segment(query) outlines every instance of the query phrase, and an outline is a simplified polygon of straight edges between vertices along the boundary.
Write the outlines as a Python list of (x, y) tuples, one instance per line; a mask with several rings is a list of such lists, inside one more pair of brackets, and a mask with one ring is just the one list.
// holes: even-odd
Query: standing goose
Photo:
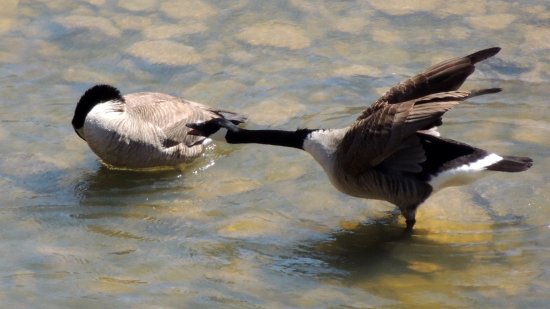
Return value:
[(457, 90), (475, 69), (474, 64), (496, 54), (501, 48), (495, 47), (476, 52), (470, 55), (445, 61), (431, 67), (424, 72), (406, 80), (393, 87), (360, 115), (354, 123), (347, 127), (338, 129), (299, 129), (295, 131), (269, 130), (248, 130), (240, 128), (225, 119), (216, 119), (187, 125), (194, 130), (190, 134), (206, 136), (223, 132), (227, 143), (257, 143), (292, 147), (305, 150), (323, 167), (331, 182), (339, 191), (355, 197), (383, 200), (393, 203), (399, 208), (406, 221), (408, 230), (412, 228), (415, 222), (416, 208), (434, 192), (446, 187), (466, 184), (485, 174), (489, 171), (518, 172), (528, 169), (532, 164), (532, 159), (525, 157), (502, 156), (456, 141), (439, 137), (436, 127), (442, 124), (443, 114), (466, 99), (478, 95), (500, 92), (499, 88), (486, 89), (477, 91), (461, 91)]
[(213, 109), (205, 105), (184, 100), (167, 94), (148, 92), (134, 93), (122, 96), (117, 88), (107, 85), (96, 85), (85, 92), (80, 99), (76, 107), (72, 121), (72, 125), (79, 137), (86, 141), (91, 149), (106, 163), (115, 167), (136, 168), (146, 168), (164, 166), (175, 166), (187, 162), (200, 155), (204, 148), (206, 137), (187, 135), (190, 129), (185, 125), (190, 122), (205, 121), (213, 119), (224, 119), (233, 124), (238, 124), (244, 122), (246, 118), (236, 113)]

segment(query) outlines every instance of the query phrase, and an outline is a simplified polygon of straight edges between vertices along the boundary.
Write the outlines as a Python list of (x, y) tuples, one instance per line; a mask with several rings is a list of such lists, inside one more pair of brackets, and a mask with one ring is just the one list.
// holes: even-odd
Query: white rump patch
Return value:
[(427, 130), (422, 130), (417, 132), (419, 132), (430, 135), (437, 137), (440, 137), (440, 134), (437, 127), (433, 127)]
[(501, 156), (492, 153), (476, 161), (453, 168), (442, 172), (431, 179), (429, 183), (433, 188), (434, 192), (446, 187), (463, 185), (474, 181), (486, 175), (485, 171), (487, 167), (492, 165), (502, 160)]

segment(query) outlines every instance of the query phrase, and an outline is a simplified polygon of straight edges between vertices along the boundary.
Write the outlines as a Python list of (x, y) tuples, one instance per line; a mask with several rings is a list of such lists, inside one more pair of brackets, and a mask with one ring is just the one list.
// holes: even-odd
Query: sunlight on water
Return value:
[[(546, 307), (550, 299), (550, 207), (550, 114), (547, 106), (550, 93), (550, 8), (546, 0), (515, 2), (494, 0), (453, 2), (437, 0), (399, 1), (257, 1), (56, 0), (4, 1), (0, 11), (0, 191), (1, 303), (6, 307), (266, 308), (468, 307)], [(134, 171), (110, 169), (102, 165), (69, 124), (80, 94), (95, 83), (112, 83), (124, 93), (143, 91), (163, 92), (249, 115), (251, 128), (346, 127), (368, 105), (392, 85), (441, 60), (492, 46), (504, 48), (497, 56), (480, 64), (464, 88), (503, 87), (503, 93), (476, 98), (448, 112), (441, 134), (499, 153), (533, 157), (535, 164), (527, 173), (493, 175), (466, 187), (449, 188), (433, 196), (420, 208), (412, 235), (403, 232), (404, 223), (390, 204), (343, 196), (332, 187), (320, 167), (304, 152), (267, 146), (214, 144), (197, 160), (177, 170)]]

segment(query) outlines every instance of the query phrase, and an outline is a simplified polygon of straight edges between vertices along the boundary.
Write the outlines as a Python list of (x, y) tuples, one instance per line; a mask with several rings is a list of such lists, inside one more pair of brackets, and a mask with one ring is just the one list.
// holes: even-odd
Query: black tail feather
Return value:
[(487, 167), (487, 170), (495, 171), (508, 172), (519, 172), (524, 171), (528, 169), (532, 166), (533, 162), (531, 158), (526, 157), (508, 156), (504, 156), (502, 160), (492, 165)]

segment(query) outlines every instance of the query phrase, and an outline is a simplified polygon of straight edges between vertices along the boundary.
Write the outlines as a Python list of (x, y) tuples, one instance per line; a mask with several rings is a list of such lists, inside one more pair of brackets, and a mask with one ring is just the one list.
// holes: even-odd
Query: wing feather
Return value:
[(500, 47), (493, 47), (476, 52), (467, 56), (450, 59), (437, 64), (414, 76), (403, 81), (392, 87), (382, 96), (359, 116), (357, 120), (366, 118), (378, 109), (387, 104), (394, 104), (416, 99), (422, 97), (435, 93), (457, 90), (464, 82), (468, 76), (474, 72), (476, 63), (493, 56), (500, 51)]
[(420, 143), (408, 140), (412, 136), (419, 131), (428, 130), (433, 127), (441, 124), (442, 115), (467, 98), (477, 95), (499, 91), (498, 87), (476, 91), (453, 91), (433, 94), (413, 100), (405, 102), (380, 106), (377, 110), (366, 118), (357, 121), (350, 127), (339, 146), (338, 151), (339, 160), (345, 170), (351, 173), (360, 173), (366, 169), (374, 167), (386, 161), (385, 166), (391, 166), (386, 160), (390, 159), (393, 164), (406, 157), (407, 150), (418, 154), (407, 159), (405, 171), (416, 170), (419, 163), (423, 162), (424, 157), (419, 154)]
[(190, 129), (185, 125), (188, 123), (193, 123), (205, 121), (215, 118), (221, 117), (229, 119), (235, 123), (240, 123), (246, 121), (246, 117), (239, 114), (228, 111), (215, 109), (206, 105), (190, 101), (177, 97), (161, 93), (141, 92), (143, 93), (135, 93), (125, 96), (126, 101), (129, 102), (128, 106), (126, 110), (133, 118), (140, 120), (140, 123), (147, 123), (155, 127), (164, 134), (164, 139), (161, 144), (166, 148), (182, 145), (184, 149), (189, 146), (196, 145), (202, 141), (204, 137), (197, 136), (188, 134)]

